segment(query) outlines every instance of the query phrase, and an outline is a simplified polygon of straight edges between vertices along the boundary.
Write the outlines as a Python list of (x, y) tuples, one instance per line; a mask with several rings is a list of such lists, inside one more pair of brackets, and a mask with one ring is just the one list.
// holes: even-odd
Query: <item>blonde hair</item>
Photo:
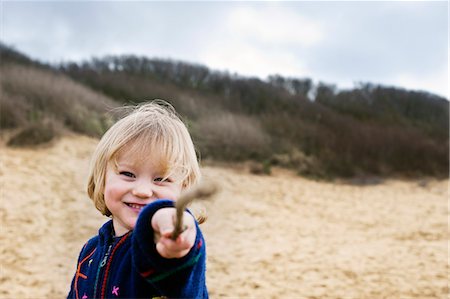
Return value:
[(127, 147), (127, 155), (130, 154), (145, 160), (150, 154), (152, 158), (161, 159), (160, 164), (164, 167), (167, 177), (175, 173), (179, 175), (183, 188), (189, 187), (197, 183), (201, 175), (195, 149), (190, 134), (173, 107), (167, 102), (160, 100), (155, 100), (147, 103), (124, 108), (132, 110), (127, 115), (118, 121), (103, 135), (92, 156), (90, 171), (88, 179), (87, 191), (95, 206), (101, 213), (107, 216), (111, 216), (111, 212), (107, 209), (104, 198), (105, 178), (108, 164), (112, 162), (117, 165), (117, 158), (123, 149)]

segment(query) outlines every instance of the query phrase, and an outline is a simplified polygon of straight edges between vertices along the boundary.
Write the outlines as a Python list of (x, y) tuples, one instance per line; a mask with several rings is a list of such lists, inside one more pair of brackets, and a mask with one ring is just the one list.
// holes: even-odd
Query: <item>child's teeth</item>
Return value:
[(144, 207), (141, 205), (133, 204), (129, 204), (130, 207), (137, 209), (141, 209)]

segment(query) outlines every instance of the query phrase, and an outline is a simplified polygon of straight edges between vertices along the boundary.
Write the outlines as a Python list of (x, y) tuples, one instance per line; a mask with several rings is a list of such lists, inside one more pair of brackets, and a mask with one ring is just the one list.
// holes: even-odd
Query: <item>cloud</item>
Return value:
[(354, 82), (370, 82), (418, 89), (424, 89), (443, 94), (448, 85), (448, 19), (446, 2), (365, 2), (345, 1), (335, 2), (291, 1), (269, 2), (158, 2), (149, 1), (129, 2), (106, 1), (56, 2), (23, 2), (7, 1), (2, 4), (2, 41), (17, 48), (33, 58), (48, 62), (58, 62), (62, 60), (81, 60), (109, 54), (134, 54), (150, 57), (169, 58), (204, 64), (213, 69), (227, 70), (243, 75), (264, 78), (268, 75), (277, 73), (284, 76), (305, 77), (336, 84), (340, 87), (351, 87)]
[(239, 39), (263, 45), (296, 46), (308, 47), (316, 44), (322, 40), (323, 36), (319, 23), (303, 15), (277, 5), (269, 5), (271, 6), (239, 7), (232, 10), (226, 21), (229, 30), (235, 34)]
[(285, 76), (308, 76), (308, 70), (304, 60), (300, 58), (307, 49), (317, 45), (321, 42), (323, 36), (322, 29), (319, 23), (287, 8), (274, 4), (261, 6), (252, 3), (247, 5), (238, 5), (228, 11), (221, 26), (216, 34), (209, 37), (209, 41), (201, 51), (199, 58), (212, 68), (226, 69), (244, 75), (264, 78), (271, 74), (281, 74)]
[(288, 51), (282, 53), (282, 50), (276, 51), (266, 51), (260, 48), (255, 47), (247, 43), (236, 41), (231, 47), (225, 42), (220, 42), (210, 43), (202, 55), (202, 59), (209, 66), (214, 69), (227, 70), (238, 73), (240, 75), (264, 78), (271, 74), (282, 74), (285, 76), (297, 76), (302, 73), (307, 73), (307, 69), (297, 58), (297, 57)]

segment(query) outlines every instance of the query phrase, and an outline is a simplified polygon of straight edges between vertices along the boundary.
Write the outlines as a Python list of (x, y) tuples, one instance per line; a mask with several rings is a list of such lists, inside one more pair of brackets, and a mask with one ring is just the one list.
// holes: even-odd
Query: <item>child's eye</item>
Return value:
[(123, 175), (127, 177), (134, 178), (135, 178), (135, 175), (132, 173), (127, 171), (123, 171), (118, 174)]
[(153, 180), (156, 182), (171, 182), (170, 178), (169, 178), (158, 177)]

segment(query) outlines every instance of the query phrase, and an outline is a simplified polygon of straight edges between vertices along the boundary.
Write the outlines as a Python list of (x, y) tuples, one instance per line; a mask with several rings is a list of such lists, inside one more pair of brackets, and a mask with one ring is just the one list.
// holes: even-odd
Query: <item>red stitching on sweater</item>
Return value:
[(113, 249), (109, 258), (108, 261), (107, 265), (106, 265), (102, 287), (101, 294), (101, 298), (105, 298), (105, 295), (107, 280), (109, 272), (109, 268), (110, 268), (113, 257), (115, 252), (119, 247), (126, 239), (130, 234), (127, 234), (122, 237)]

